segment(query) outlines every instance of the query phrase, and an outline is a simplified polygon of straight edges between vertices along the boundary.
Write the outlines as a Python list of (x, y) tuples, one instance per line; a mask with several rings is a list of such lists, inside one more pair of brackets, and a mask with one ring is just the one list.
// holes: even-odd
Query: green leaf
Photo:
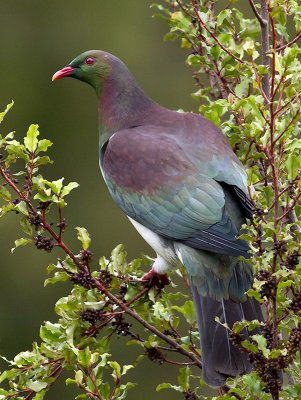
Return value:
[(32, 124), (28, 129), (26, 136), (24, 139), (24, 144), (26, 148), (29, 152), (34, 153), (36, 149), (38, 144), (38, 140), (37, 138), (39, 134), (39, 129), (38, 131), (39, 126), (35, 124)]
[(19, 238), (21, 239), (17, 239), (13, 242), (15, 243), (15, 248), (14, 246), (11, 250), (11, 253), (13, 253), (15, 249), (21, 246), (24, 246), (30, 243), (32, 243), (32, 239), (24, 238)]
[(190, 300), (189, 300), (185, 302), (185, 303), (182, 307), (178, 306), (172, 306), (172, 309), (174, 309), (183, 314), (189, 324), (191, 324), (195, 323), (196, 319), (196, 317), (193, 302)]
[(71, 276), (67, 273), (63, 271), (59, 271), (55, 272), (54, 276), (46, 279), (44, 282), (44, 287), (45, 287), (50, 284), (54, 284), (58, 282), (63, 282), (67, 281), (70, 277)]
[(180, 368), (179, 370), (178, 381), (179, 386), (183, 389), (183, 392), (187, 392), (189, 389), (189, 388), (190, 368), (188, 367), (184, 368)]
[(112, 361), (108, 362), (108, 363), (113, 370), (112, 375), (115, 380), (119, 380), (121, 377), (121, 368), (119, 364), (115, 361)]
[(86, 228), (82, 227), (78, 227), (74, 228), (77, 230), (77, 238), (81, 241), (83, 249), (86, 250), (88, 249), (90, 244), (91, 240), (90, 236)]
[(33, 390), (35, 392), (39, 392), (43, 389), (45, 389), (48, 385), (47, 383), (39, 380), (36, 381), (30, 380), (26, 382), (29, 389)]
[(79, 371), (76, 371), (75, 375), (75, 379), (76, 383), (81, 384), (82, 384), (84, 376), (83, 377), (83, 372), (81, 370), (77, 370)]
[(156, 390), (157, 392), (162, 390), (163, 389), (172, 389), (178, 392), (183, 392), (182, 388), (179, 386), (173, 385), (169, 383), (163, 383), (159, 384), (156, 388)]
[(70, 182), (68, 185), (64, 186), (62, 190), (61, 191), (60, 195), (61, 197), (65, 197), (67, 195), (74, 189), (80, 186), (79, 185), (77, 182)]
[(41, 139), (43, 140), (39, 140), (38, 143), (37, 149), (36, 153), (38, 154), (40, 152), (46, 152), (48, 148), (49, 147), (53, 145), (53, 144), (50, 140), (46, 139)]
[(81, 365), (85, 368), (86, 368), (90, 367), (92, 363), (91, 361), (91, 357), (92, 355), (90, 350), (89, 347), (85, 347), (85, 349), (81, 350), (79, 350), (78, 355), (78, 360)]
[(46, 390), (42, 390), (40, 391), (34, 396), (32, 400), (40, 400), (44, 399), (45, 395), (47, 392)]
[(242, 78), (240, 83), (236, 85), (235, 89), (235, 93), (239, 98), (243, 98), (243, 97), (247, 96), (249, 90), (250, 80), (247, 76), (246, 78)]
[(2, 112), (0, 114), (0, 123), (2, 122), (5, 116), (10, 109), (14, 104), (14, 103), (12, 100), (11, 103), (9, 103), (6, 107), (6, 109)]
[(0, 188), (0, 195), (4, 200), (9, 201), (11, 200), (11, 195), (7, 188), (6, 187), (1, 185)]
[(261, 335), (257, 334), (256, 335), (252, 335), (252, 339), (256, 341), (258, 345), (258, 347), (262, 352), (264, 356), (264, 357), (268, 358), (270, 353), (270, 351), (267, 347), (267, 341), (265, 337)]
[(63, 186), (63, 182), (64, 178), (61, 178), (61, 179), (54, 181), (50, 181), (43, 179), (40, 181), (43, 183), (49, 187), (50, 187), (54, 194), (59, 195), (61, 190)]
[(288, 179), (291, 180), (292, 180), (297, 176), (301, 161), (300, 156), (298, 156), (294, 153), (290, 153), (285, 163), (286, 168), (288, 175)]

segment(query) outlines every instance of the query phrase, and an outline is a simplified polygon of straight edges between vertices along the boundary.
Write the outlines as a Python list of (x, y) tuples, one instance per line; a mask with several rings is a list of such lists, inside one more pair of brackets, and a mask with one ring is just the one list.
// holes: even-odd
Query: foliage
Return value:
[[(247, 340), (241, 335), (244, 329), (252, 330), (254, 322), (236, 323), (230, 330), (231, 340), (245, 352), (254, 365), (253, 373), (232, 380), (212, 399), (299, 399), (301, 395), (301, 373), (300, 354), (301, 328), (300, 233), (301, 193), (300, 174), (301, 162), (300, 121), (301, 67), (298, 40), (301, 36), (301, 8), (295, 0), (261, 0), (261, 4), (248, 0), (249, 16), (243, 15), (236, 0), (226, 2), (214, 0), (164, 0), (153, 6), (170, 28), (165, 40), (179, 39), (183, 49), (190, 52), (186, 62), (198, 87), (193, 96), (199, 103), (199, 111), (221, 128), (246, 167), (254, 209), (253, 220), (246, 225), (242, 236), (250, 242), (255, 275), (254, 287), (247, 293), (262, 303), (267, 315), (261, 332)], [(134, 384), (127, 381), (125, 375), (138, 366), (141, 359), (147, 357), (157, 364), (170, 363), (178, 367), (177, 384), (162, 382), (156, 390), (172, 390), (182, 394), (184, 399), (202, 399), (200, 377), (201, 363), (198, 348), (198, 335), (191, 301), (178, 291), (174, 283), (165, 291), (164, 282), (157, 278), (149, 282), (142, 282), (142, 266), (150, 266), (149, 258), (128, 262), (123, 248), (120, 244), (113, 251), (109, 260), (102, 256), (98, 264), (89, 249), (91, 239), (85, 227), (76, 227), (79, 244), (78, 253), (73, 253), (63, 239), (67, 224), (63, 216), (67, 196), (78, 186), (75, 182), (65, 184), (63, 178), (51, 182), (41, 175), (40, 168), (52, 162), (45, 153), (52, 143), (45, 139), (39, 140), (38, 125), (31, 125), (22, 144), (16, 140), (13, 133), (0, 137), (2, 183), (0, 187), (1, 206), (0, 215), (19, 213), (23, 237), (16, 240), (14, 249), (29, 244), (50, 253), (60, 247), (66, 259), (57, 258), (47, 269), (46, 285), (69, 280), (75, 285), (68, 296), (58, 300), (55, 307), (58, 319), (55, 323), (47, 322), (41, 327), (39, 343), (34, 343), (32, 350), (20, 353), (12, 361), (6, 360), (9, 368), (1, 374), (0, 399), (42, 399), (64, 370), (70, 370), (72, 375), (65, 383), (78, 386), (82, 393), (76, 398), (91, 399), (124, 399)], [(128, 365), (120, 365), (111, 343), (114, 336), (119, 336), (127, 345), (136, 346), (140, 351), (138, 358), (127, 360)], [(0, 115), (1, 122), (12, 104)], [(57, 225), (49, 223), (57, 218)], [(179, 269), (175, 274), (184, 275)], [(286, 378), (281, 379), (281, 370)]]
[[(13, 252), (19, 247), (31, 244), (38, 249), (51, 252), (58, 248), (64, 251), (65, 259), (59, 258), (47, 267), (48, 278), (44, 281), (46, 285), (69, 280), (75, 285), (69, 295), (58, 300), (54, 308), (58, 318), (56, 322), (46, 322), (41, 326), (39, 343), (34, 343), (31, 350), (21, 352), (11, 361), (2, 356), (9, 368), (0, 374), (0, 399), (42, 399), (64, 370), (71, 371), (66, 381), (66, 385), (75, 385), (83, 392), (75, 398), (80, 399), (121, 400), (126, 398), (128, 391), (136, 385), (126, 380), (125, 374), (137, 367), (142, 359), (147, 358), (157, 364), (170, 363), (185, 368), (179, 369), (179, 385), (182, 393), (194, 394), (188, 383), (191, 364), (201, 368), (198, 346), (198, 335), (192, 303), (185, 294), (178, 292), (176, 284), (167, 294), (164, 290), (164, 282), (155, 277), (150, 281), (142, 281), (143, 268), (150, 266), (152, 260), (146, 257), (128, 262), (123, 245), (118, 245), (112, 252), (110, 259), (103, 257), (96, 263), (90, 248), (91, 237), (84, 227), (75, 227), (79, 245), (77, 254), (73, 253), (63, 239), (67, 224), (63, 216), (67, 196), (79, 185), (74, 182), (64, 184), (64, 178), (53, 181), (46, 180), (40, 173), (41, 167), (53, 162), (44, 154), (52, 144), (48, 139), (39, 139), (38, 125), (31, 125), (22, 143), (16, 140), (13, 132), (0, 137), (0, 172), (2, 179), (0, 190), (1, 205), (0, 217), (13, 213), (19, 214), (23, 237), (16, 240)], [(129, 356), (128, 365), (120, 364), (111, 341), (118, 336), (126, 345), (136, 346), (141, 354), (135, 358)], [(12, 102), (0, 116), (1, 121), (11, 107)], [(144, 329), (132, 324), (136, 320)], [(181, 358), (173, 356), (181, 354)]]
[[(256, 272), (254, 286), (248, 293), (262, 303), (266, 313), (266, 320), (261, 335), (254, 335), (251, 341), (244, 340), (240, 333), (245, 326), (249, 328), (252, 323), (237, 323), (231, 331), (232, 340), (243, 350), (247, 352), (254, 365), (255, 372), (231, 383), (231, 389), (224, 399), (235, 393), (244, 399), (300, 398), (300, 371), (299, 346), (301, 335), (300, 314), (301, 309), (300, 252), (300, 211), (301, 190), (300, 173), (301, 162), (300, 119), (301, 70), (300, 57), (301, 49), (296, 45), (301, 36), (301, 7), (295, 0), (264, 0), (260, 2), (248, 1), (249, 17), (244, 16), (237, 1), (174, 1), (168, 0), (161, 4), (154, 5), (162, 19), (170, 25), (170, 31), (164, 39), (169, 40), (179, 39), (183, 48), (191, 51), (186, 61), (191, 71), (198, 90), (192, 95), (199, 103), (199, 111), (222, 129), (247, 170), (255, 212), (253, 220), (245, 229), (243, 237), (251, 242), (252, 262)], [(279, 370), (289, 373), (289, 385), (284, 385), (279, 378)]]

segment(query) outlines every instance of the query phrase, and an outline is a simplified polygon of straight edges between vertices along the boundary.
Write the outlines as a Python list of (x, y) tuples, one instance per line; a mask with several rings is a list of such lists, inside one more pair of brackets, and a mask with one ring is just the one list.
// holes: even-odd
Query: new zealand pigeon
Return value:
[(230, 342), (227, 329), (215, 321), (216, 317), (231, 327), (236, 320), (262, 320), (260, 305), (254, 299), (246, 297), (245, 292), (252, 286), (252, 270), (251, 265), (240, 260), (240, 256), (248, 258), (248, 243), (237, 238), (246, 217), (252, 217), (253, 207), (249, 197), (246, 175), (242, 166), (222, 133), (212, 122), (197, 114), (172, 111), (157, 104), (144, 93), (124, 63), (113, 55), (103, 51), (93, 50), (79, 55), (67, 66), (54, 74), (53, 80), (65, 77), (72, 77), (90, 84), (96, 91), (98, 99), (100, 142), (100, 168), (107, 186), (113, 199), (126, 214), (133, 225), (157, 254), (151, 273), (163, 274), (182, 263), (187, 270), (196, 311), (201, 341), (203, 376), (206, 383), (215, 387), (222, 386), (228, 377), (233, 377), (249, 372), (251, 367), (245, 354)]

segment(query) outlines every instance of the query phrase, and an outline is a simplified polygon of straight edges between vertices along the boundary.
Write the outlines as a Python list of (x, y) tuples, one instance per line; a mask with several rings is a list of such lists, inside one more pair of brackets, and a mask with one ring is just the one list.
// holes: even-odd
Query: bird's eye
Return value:
[(96, 61), (96, 59), (92, 57), (87, 57), (85, 61), (85, 62), (87, 65), (91, 65), (95, 63)]

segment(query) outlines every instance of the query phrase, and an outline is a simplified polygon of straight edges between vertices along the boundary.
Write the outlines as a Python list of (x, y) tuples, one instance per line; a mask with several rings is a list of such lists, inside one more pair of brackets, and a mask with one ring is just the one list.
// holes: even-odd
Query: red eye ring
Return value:
[(96, 61), (97, 60), (93, 57), (87, 57), (85, 61), (86, 64), (89, 65), (93, 65)]

